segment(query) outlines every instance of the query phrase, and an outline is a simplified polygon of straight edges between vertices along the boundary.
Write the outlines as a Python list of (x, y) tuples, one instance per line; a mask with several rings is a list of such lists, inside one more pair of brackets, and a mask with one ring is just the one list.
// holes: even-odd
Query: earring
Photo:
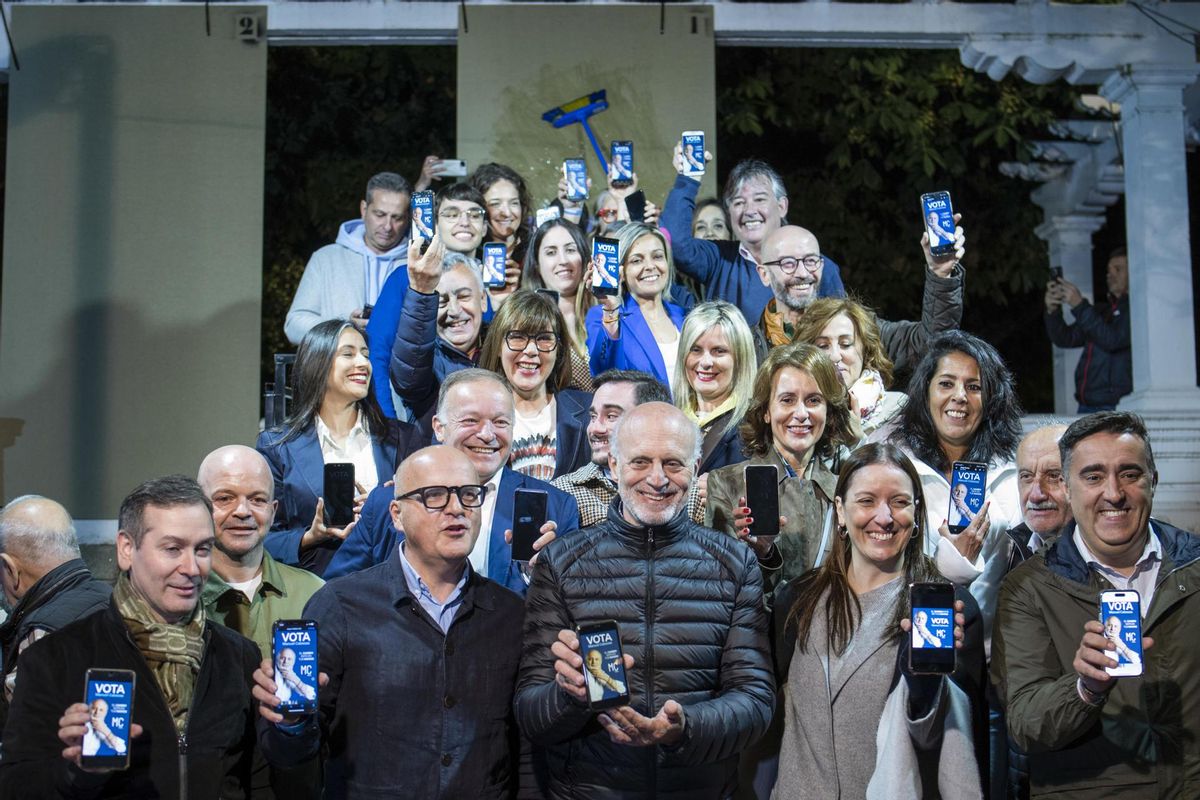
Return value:
[(842, 524), (839, 528), (839, 536), (842, 538), (846, 538), (848, 535), (848, 527)]

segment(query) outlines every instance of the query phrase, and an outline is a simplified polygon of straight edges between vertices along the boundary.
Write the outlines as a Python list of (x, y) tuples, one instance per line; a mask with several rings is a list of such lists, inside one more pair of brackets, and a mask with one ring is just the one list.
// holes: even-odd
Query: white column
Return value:
[(1200, 529), (1200, 396), (1196, 380), (1188, 203), (1185, 160), (1185, 121), (1182, 91), (1194, 82), (1200, 67), (1194, 63), (1183, 65), (1135, 64), (1103, 82), (1100, 93), (1121, 105), (1121, 127), (1125, 164), (1127, 242), (1129, 254), (1134, 393), (1120, 402), (1120, 407), (1142, 413), (1149, 429), (1160, 477), (1154, 500), (1154, 516), (1192, 530)]
[[(1093, 292), (1092, 235), (1104, 225), (1105, 219), (1098, 215), (1074, 214), (1053, 215), (1047, 210), (1046, 221), (1035, 229), (1035, 233), (1049, 244), (1049, 267), (1062, 267), (1064, 278), (1078, 287), (1085, 297), (1091, 302)], [(1053, 346), (1055, 415), (1074, 415), (1076, 408), (1074, 373), (1083, 348), (1065, 349)], [(1064, 307), (1064, 317), (1068, 323), (1073, 322), (1071, 309)]]
[(1196, 382), (1188, 202), (1185, 162), (1185, 118), (1182, 94), (1200, 72), (1200, 65), (1134, 64), (1105, 80), (1099, 92), (1121, 106), (1121, 131), (1125, 165), (1126, 224), (1130, 274), (1130, 294), (1134, 392), (1120, 403), (1122, 408), (1144, 412), (1200, 411), (1200, 394)]

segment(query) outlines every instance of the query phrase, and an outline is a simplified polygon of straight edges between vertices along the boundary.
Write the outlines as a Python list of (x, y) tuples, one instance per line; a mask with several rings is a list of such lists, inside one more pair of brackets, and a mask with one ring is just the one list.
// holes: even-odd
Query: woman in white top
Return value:
[(563, 343), (567, 340), (565, 322), (554, 301), (532, 289), (519, 289), (502, 305), (491, 322), (481, 350), (479, 366), (504, 376), (512, 389), (514, 402), (513, 438), (509, 463), (512, 469), (525, 475), (547, 481), (590, 463), (591, 454), (586, 432), (592, 394), (566, 388), (570, 367)]
[[(629, 223), (621, 228), (618, 237), (621, 263), (620, 270), (619, 294), (601, 297), (598, 306), (591, 307), (586, 316), (587, 343), (593, 375), (609, 369), (631, 369), (646, 372), (668, 386), (675, 371), (680, 333), (685, 315), (685, 309), (665, 299), (674, 282), (674, 270), (669, 243), (660, 231), (640, 223)], [(588, 273), (594, 275), (594, 263)]]

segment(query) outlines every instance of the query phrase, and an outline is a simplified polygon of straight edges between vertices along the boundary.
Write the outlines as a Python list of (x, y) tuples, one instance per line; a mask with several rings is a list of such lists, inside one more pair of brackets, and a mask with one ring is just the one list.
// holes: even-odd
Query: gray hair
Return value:
[(466, 266), (474, 277), (476, 286), (481, 297), (486, 293), (483, 282), (481, 263), (476, 259), (463, 253), (454, 251), (447, 251), (441, 264), (441, 274), (446, 274), (460, 266)]
[[(0, 553), (6, 553), (28, 564), (51, 567), (81, 557), (75, 529), (70, 515), (56, 502), (34, 493), (14, 498), (0, 512)], [(14, 513), (22, 504), (33, 502), (53, 504), (62, 514), (48, 514), (46, 520), (33, 520)]]
[[(619, 443), (621, 429), (625, 420), (630, 416), (627, 412), (617, 420), (610, 432), (609, 439), (609, 451), (612, 458), (620, 464), (621, 458), (619, 454)], [(691, 462), (694, 467), (698, 467), (702, 452), (703, 437), (699, 426), (689, 418), (687, 418), (689, 431), (693, 434), (694, 445)]]
[(728, 176), (722, 200), (727, 208), (734, 197), (742, 188), (746, 182), (758, 178), (766, 180), (770, 185), (776, 200), (781, 200), (787, 197), (787, 192), (782, 179), (778, 172), (766, 162), (758, 159), (745, 159), (737, 164)]
[(367, 183), (364, 200), (368, 205), (372, 203), (373, 192), (377, 190), (402, 194), (412, 195), (412, 185), (402, 176), (393, 172), (381, 172), (372, 176)]
[(444, 425), (447, 420), (447, 399), (453, 388), (461, 384), (483, 381), (491, 381), (501, 387), (511, 399), (511, 388), (503, 377), (492, 371), (475, 367), (471, 367), (452, 372), (443, 379), (438, 394), (436, 416)]

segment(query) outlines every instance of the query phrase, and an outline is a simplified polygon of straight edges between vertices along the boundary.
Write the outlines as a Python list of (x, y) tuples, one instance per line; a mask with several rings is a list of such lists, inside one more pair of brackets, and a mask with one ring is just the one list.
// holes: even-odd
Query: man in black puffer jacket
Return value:
[[(774, 695), (760, 571), (751, 548), (733, 538), (689, 521), (685, 506), (699, 456), (699, 430), (680, 411), (665, 403), (645, 403), (624, 416), (611, 440), (610, 464), (620, 490), (604, 522), (561, 538), (542, 550), (527, 597), (524, 647), (515, 705), (519, 727), (545, 754), (549, 770), (548, 794), (553, 798), (728, 798), (736, 787), (737, 755), (765, 732), (773, 713)], [(625, 654), (629, 705), (598, 713), (590, 710), (575, 627), (614, 619)]]

